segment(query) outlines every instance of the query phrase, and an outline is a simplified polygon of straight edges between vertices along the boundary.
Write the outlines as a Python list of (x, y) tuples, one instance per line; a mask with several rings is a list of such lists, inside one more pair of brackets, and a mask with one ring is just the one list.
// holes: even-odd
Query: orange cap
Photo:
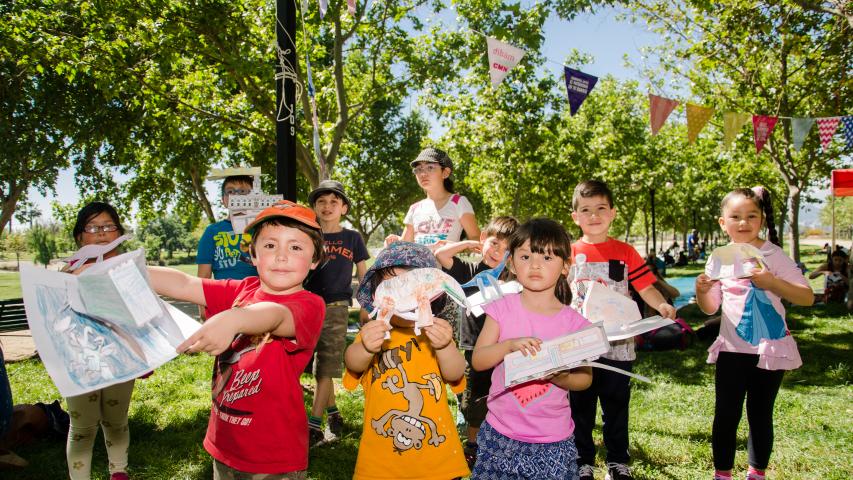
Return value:
[(321, 227), (316, 220), (316, 216), (313, 210), (288, 200), (281, 200), (263, 210), (245, 227), (244, 231), (253, 236), (257, 226), (265, 221), (275, 217), (284, 217), (292, 219), (320, 231)]

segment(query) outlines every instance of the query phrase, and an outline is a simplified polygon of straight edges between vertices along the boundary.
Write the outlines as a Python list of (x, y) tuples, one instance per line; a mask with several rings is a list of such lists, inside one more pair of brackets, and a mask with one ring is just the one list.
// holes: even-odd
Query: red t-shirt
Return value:
[(295, 338), (270, 337), (258, 352), (258, 347), (264, 336), (237, 335), (229, 349), (215, 358), (212, 394), (213, 403), (204, 445), (205, 449), (217, 460), (232, 468), (245, 472), (275, 474), (305, 470), (308, 464), (308, 426), (299, 379), (312, 354), (320, 333), (325, 312), (325, 304), (321, 297), (304, 290), (288, 295), (274, 295), (261, 291), (258, 277), (248, 277), (242, 280), (216, 280), (204, 279), (203, 284), (208, 311), (212, 315), (236, 306), (244, 307), (259, 302), (270, 301), (286, 306), (292, 313), (296, 330)]
[(606, 241), (593, 244), (580, 240), (572, 244), (572, 272), (570, 276), (572, 281), (573, 306), (579, 310), (585, 296), (585, 289), (578, 289), (578, 282), (597, 281), (602, 282), (619, 293), (629, 296), (628, 283), (638, 292), (655, 283), (656, 279), (654, 275), (632, 245), (608, 237)]

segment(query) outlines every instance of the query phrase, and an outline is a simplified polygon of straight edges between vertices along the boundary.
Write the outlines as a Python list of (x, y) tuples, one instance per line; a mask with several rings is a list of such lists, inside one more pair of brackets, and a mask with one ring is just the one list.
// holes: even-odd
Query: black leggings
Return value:
[(748, 450), (748, 461), (750, 466), (762, 470), (767, 468), (773, 446), (773, 408), (776, 396), (780, 388), (784, 371), (780, 370), (773, 371), (757, 368), (759, 355), (728, 352), (720, 352), (716, 365), (716, 395), (715, 414), (712, 433), (712, 443), (714, 466), (717, 470), (731, 470), (734, 463), (738, 425), (742, 415), (744, 399), (746, 399), (747, 418), (749, 425)]

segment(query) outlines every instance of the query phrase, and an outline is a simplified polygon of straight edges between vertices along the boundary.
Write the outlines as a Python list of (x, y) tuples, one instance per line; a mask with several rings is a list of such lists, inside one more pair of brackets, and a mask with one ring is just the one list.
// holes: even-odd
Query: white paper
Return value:
[(634, 300), (614, 291), (603, 284), (593, 282), (587, 293), (587, 298), (582, 308), (582, 315), (593, 323), (599, 323), (603, 325), (608, 339), (612, 341), (623, 340), (675, 322), (659, 316), (654, 316), (643, 319), (641, 315), (637, 304)]
[[(470, 306), (471, 312), (474, 316), (479, 316), (484, 314), (483, 306), (488, 303), (482, 292), (478, 290), (478, 291), (467, 298), (468, 305)], [(524, 288), (516, 281), (510, 281), (500, 284), (501, 294), (506, 295), (516, 293), (520, 293)], [(492, 300), (497, 299), (498, 292), (491, 286), (486, 286), (487, 293), (487, 297)]]
[(608, 340), (613, 341), (622, 340), (636, 336), (661, 327), (675, 323), (673, 320), (657, 315), (626, 324), (615, 324), (605, 325), (605, 330)]
[[(137, 265), (144, 265), (144, 252), (140, 249), (92, 265), (78, 276), (25, 265), (21, 265), (21, 285), (29, 326), (41, 360), (62, 395), (66, 397), (80, 395), (135, 378), (156, 368), (177, 356), (175, 349), (187, 336), (199, 328), (199, 324), (155, 296), (156, 305), (144, 304), (145, 311), (153, 311), (155, 306), (162, 312), (143, 325), (138, 327), (133, 320), (120, 324), (91, 314), (85, 306), (91, 304), (91, 299), (80, 299), (79, 281), (84, 278), (90, 280), (100, 276), (109, 278), (109, 271), (126, 262)], [(109, 297), (118, 293), (101, 292), (106, 302), (123, 303), (121, 298)], [(143, 301), (144, 295), (137, 291), (135, 301)], [(151, 293), (150, 287), (145, 282), (146, 292)]]
[(601, 355), (608, 352), (610, 348), (608, 340), (602, 325), (597, 324), (558, 338), (546, 341), (541, 344), (541, 350), (535, 355), (524, 355), (520, 352), (512, 352), (504, 357), (505, 388), (511, 386), (542, 378), (554, 373), (572, 368), (579, 365), (584, 361), (597, 359)]
[(709, 276), (712, 280), (716, 280), (732, 278), (748, 278), (752, 276), (750, 272), (753, 268), (760, 267), (763, 263), (764, 256), (759, 249), (749, 244), (741, 243), (734, 243), (714, 249), (709, 258), (708, 263), (711, 271)]

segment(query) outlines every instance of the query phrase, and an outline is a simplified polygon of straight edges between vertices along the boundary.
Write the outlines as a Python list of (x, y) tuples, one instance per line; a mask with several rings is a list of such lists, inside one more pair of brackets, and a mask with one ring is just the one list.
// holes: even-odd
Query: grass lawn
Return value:
[[(805, 363), (802, 368), (787, 374), (775, 405), (775, 442), (768, 479), (847, 479), (853, 460), (853, 355), (853, 318), (841, 305), (790, 308), (788, 321)], [(652, 378), (653, 384), (633, 383), (630, 426), (632, 465), (637, 479), (707, 479), (712, 476), (711, 432), (714, 404), (714, 367), (705, 363), (709, 341), (696, 341), (685, 351), (639, 352), (634, 371)], [(183, 356), (158, 369), (152, 377), (137, 382), (131, 407), (130, 424), (132, 435), (129, 470), (133, 479), (211, 479), (211, 460), (201, 445), (209, 414), (211, 358), (203, 355)], [(338, 390), (337, 401), (346, 421), (343, 440), (311, 451), (309, 477), (321, 479), (351, 479), (362, 425), (361, 412), (363, 397), (360, 390), (352, 393)], [(60, 397), (38, 359), (7, 365), (15, 403), (48, 402)], [(45, 441), (15, 450), (30, 462), (31, 466), (14, 472), (11, 478), (24, 479), (66, 478), (63, 440)], [(735, 478), (744, 478), (746, 467), (747, 424), (744, 417), (739, 431)], [(93, 479), (107, 479), (106, 456), (101, 439), (96, 443)], [(703, 319), (691, 305), (682, 310), (686, 319), (695, 325)], [(696, 275), (701, 267), (686, 267), (682, 271), (670, 269), (673, 276)], [(819, 254), (803, 257), (810, 269), (821, 261)], [(602, 478), (603, 452), (599, 452), (597, 477)], [(602, 443), (600, 426), (594, 433), (598, 446)], [(306, 409), (311, 403), (310, 392), (305, 394)], [(302, 384), (311, 384), (310, 377), (305, 376)], [(194, 272), (195, 266), (190, 264), (185, 271)]]

